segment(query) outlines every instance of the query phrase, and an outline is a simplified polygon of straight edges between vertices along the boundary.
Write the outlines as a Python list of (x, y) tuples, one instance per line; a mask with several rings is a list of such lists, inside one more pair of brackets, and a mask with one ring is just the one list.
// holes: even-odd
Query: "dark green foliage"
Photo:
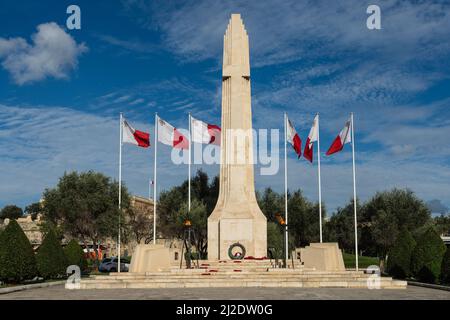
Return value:
[(5, 218), (12, 219), (16, 219), (22, 216), (23, 214), (23, 210), (19, 207), (15, 205), (6, 205), (0, 212), (0, 219), (7, 219)]
[[(336, 213), (330, 218), (329, 222), (325, 224), (324, 237), (327, 242), (338, 242), (340, 248), (348, 252), (354, 253), (355, 249), (354, 236), (354, 208), (353, 201), (351, 201), (343, 208), (338, 208)], [(360, 218), (361, 208), (357, 200), (357, 204), (358, 222)], [(358, 234), (360, 238), (363, 233), (360, 228)]]
[(64, 275), (66, 271), (67, 265), (67, 260), (63, 250), (53, 231), (49, 231), (46, 235), (41, 245), (38, 250), (36, 257), (37, 264), (39, 273), (44, 279), (52, 279), (60, 277)]
[(188, 180), (184, 181), (181, 186), (174, 187), (167, 191), (162, 192), (159, 198), (158, 207), (160, 223), (166, 227), (159, 229), (163, 236), (169, 238), (174, 237), (179, 238), (183, 238), (184, 229), (183, 224), (184, 219), (188, 217), (192, 220), (192, 224), (197, 240), (191, 239), (192, 245), (198, 249), (201, 257), (206, 257), (207, 249), (207, 219), (213, 210), (217, 201), (219, 181), (217, 177), (213, 179), (211, 183), (208, 183), (208, 176), (203, 171), (199, 170), (191, 182), (191, 214), (187, 215)]
[(388, 273), (394, 277), (403, 279), (411, 276), (411, 259), (413, 251), (416, 245), (416, 243), (411, 233), (405, 228), (400, 232), (400, 233), (395, 242), (394, 245), (389, 252), (387, 264), (387, 269)]
[[(207, 247), (207, 217), (208, 217), (205, 204), (196, 199), (191, 201), (191, 209), (188, 213), (188, 207), (187, 203), (183, 203), (178, 212), (178, 221), (175, 225), (179, 227), (178, 233), (182, 234), (186, 229), (183, 222), (187, 219), (191, 221), (191, 229), (193, 233), (191, 233), (191, 244), (195, 246), (198, 251), (199, 257), (201, 259), (206, 259)], [(185, 235), (188, 237), (188, 234)]]
[(442, 215), (438, 216), (433, 219), (436, 229), (439, 234), (446, 234), (450, 235), (450, 215)]
[(267, 244), (268, 252), (270, 249), (272, 254), (268, 253), (267, 257), (280, 259), (284, 258), (285, 253), (284, 252), (284, 238), (283, 231), (282, 227), (278, 224), (274, 222), (267, 222)]
[(432, 283), (438, 282), (441, 272), (442, 262), (446, 249), (446, 248), (441, 238), (433, 228), (429, 228), (426, 232), (421, 235), (417, 240), (417, 244), (412, 255), (412, 270), (415, 277), (421, 281)]
[(405, 189), (393, 189), (389, 191), (379, 192), (362, 206), (361, 211), (361, 217), (357, 218), (361, 228), (361, 241), (359, 242), (360, 248), (367, 255), (378, 256), (384, 259), (385, 256), (394, 243), (400, 230), (406, 228), (412, 233), (419, 228), (427, 224), (431, 219), (430, 211), (424, 202), (417, 197), (411, 190)]
[(25, 280), (34, 278), (37, 274), (37, 270), (35, 256), (31, 245), (28, 239), (19, 225), (15, 220), (11, 220), (4, 230), (0, 234), (0, 280), (7, 282), (21, 282)]
[(441, 281), (446, 284), (450, 284), (450, 246), (448, 246), (442, 262), (441, 273)]
[[(288, 194), (289, 233), (289, 244), (290, 250), (294, 248), (307, 245), (312, 242), (319, 242), (319, 210), (318, 203), (312, 203), (305, 198), (300, 190), (298, 190)], [(285, 201), (284, 196), (275, 192), (271, 188), (267, 188), (262, 194), (257, 194), (258, 203), (262, 211), (267, 218), (268, 223), (271, 222), (278, 224), (275, 216), (278, 212), (284, 219), (285, 213), (285, 209), (284, 205)], [(323, 205), (322, 210), (322, 215), (326, 216), (326, 209)]]
[(82, 248), (78, 243), (76, 240), (72, 239), (66, 246), (64, 249), (65, 257), (66, 255), (67, 265), (77, 265), (79, 266), (81, 271), (85, 271), (87, 268), (87, 261), (84, 255), (83, 249)]
[[(122, 216), (121, 220), (125, 221), (123, 213), (118, 210), (118, 183), (100, 173), (90, 171), (81, 173), (74, 172), (66, 173), (60, 179), (56, 188), (44, 191), (44, 204), (43, 209), (44, 219), (56, 226), (63, 226), (63, 232), (75, 238), (83, 240), (90, 240), (94, 243), (109, 237), (115, 238), (117, 236), (119, 213)], [(122, 185), (122, 207), (124, 212), (130, 207), (130, 197), (126, 188)]]
[(41, 213), (42, 209), (41, 203), (37, 202), (35, 202), (25, 207), (25, 213), (31, 215), (32, 219), (34, 220), (36, 219), (38, 214)]

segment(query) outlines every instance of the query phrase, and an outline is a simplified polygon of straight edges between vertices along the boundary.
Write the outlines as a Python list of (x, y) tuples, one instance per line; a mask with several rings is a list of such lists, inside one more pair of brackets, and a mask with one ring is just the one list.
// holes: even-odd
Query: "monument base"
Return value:
[(338, 246), (338, 243), (312, 243), (308, 246), (295, 251), (297, 252), (300, 251), (300, 259), (305, 267), (306, 268), (314, 268), (321, 271), (345, 271), (345, 267), (343, 259), (342, 253)]
[(171, 264), (171, 260), (170, 249), (165, 247), (164, 245), (144, 244), (137, 245), (133, 254), (129, 270), (129, 272), (135, 273), (144, 272), (161, 271), (170, 268)]

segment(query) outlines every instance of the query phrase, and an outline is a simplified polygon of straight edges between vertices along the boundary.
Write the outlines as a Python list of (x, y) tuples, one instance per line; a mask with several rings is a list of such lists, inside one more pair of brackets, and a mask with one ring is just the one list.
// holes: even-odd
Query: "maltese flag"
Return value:
[(313, 124), (310, 130), (308, 137), (306, 141), (305, 148), (303, 154), (304, 157), (311, 162), (313, 162), (313, 148), (314, 144), (312, 144), (318, 140), (318, 116), (316, 115), (314, 119)]
[(328, 150), (326, 154), (328, 156), (335, 153), (340, 151), (343, 149), (344, 145), (351, 142), (351, 120), (348, 120), (345, 125), (345, 126), (340, 132), (338, 136), (337, 136)]
[(293, 147), (299, 159), (301, 156), (301, 141), (300, 137), (297, 133), (290, 120), (288, 118), (287, 121), (287, 140)]
[(173, 147), (179, 149), (189, 149), (189, 142), (187, 138), (182, 134), (174, 127), (165, 121), (158, 117), (157, 125), (157, 129), (158, 141), (162, 143)]
[(221, 128), (216, 125), (208, 124), (191, 116), (191, 134), (192, 142), (200, 143), (205, 144), (209, 144), (220, 145), (221, 133)]
[(124, 118), (123, 123), (122, 142), (124, 143), (128, 143), (136, 145), (140, 147), (146, 148), (150, 146), (150, 137), (149, 133), (141, 131), (134, 129)]

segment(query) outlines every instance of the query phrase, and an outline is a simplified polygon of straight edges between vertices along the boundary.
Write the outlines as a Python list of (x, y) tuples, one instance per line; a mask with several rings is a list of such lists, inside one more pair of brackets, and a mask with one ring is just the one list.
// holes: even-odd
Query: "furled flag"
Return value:
[(337, 136), (328, 150), (326, 154), (327, 156), (340, 151), (343, 149), (344, 145), (351, 142), (351, 120), (348, 120), (345, 125), (345, 126), (340, 132), (338, 136)]
[(317, 141), (318, 139), (318, 116), (316, 115), (314, 119), (313, 124), (311, 128), (307, 139), (306, 142), (303, 154), (304, 157), (311, 162), (313, 162), (313, 143)]
[(300, 137), (297, 133), (290, 120), (288, 118), (287, 121), (287, 140), (293, 147), (299, 159), (301, 156), (301, 141)]
[(157, 127), (158, 141), (162, 143), (174, 147), (172, 148), (185, 149), (189, 149), (189, 142), (187, 137), (186, 137), (170, 124), (158, 117)]
[(146, 148), (150, 146), (150, 137), (149, 133), (137, 130), (136, 130), (128, 124), (128, 123), (124, 118), (123, 122), (123, 126), (122, 139), (123, 143), (129, 143), (142, 147)]
[(221, 133), (221, 128), (216, 125), (208, 124), (200, 120), (198, 120), (191, 116), (191, 128), (192, 142), (207, 144), (211, 144), (220, 145)]

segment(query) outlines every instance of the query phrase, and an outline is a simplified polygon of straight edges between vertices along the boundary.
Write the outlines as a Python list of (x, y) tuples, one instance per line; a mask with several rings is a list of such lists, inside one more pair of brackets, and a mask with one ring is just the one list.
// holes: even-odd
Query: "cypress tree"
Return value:
[(450, 246), (448, 246), (442, 262), (441, 275), (441, 279), (443, 283), (450, 284)]
[(34, 278), (37, 274), (36, 259), (31, 244), (20, 226), (15, 220), (11, 220), (4, 230), (0, 234), (0, 279), (5, 282), (12, 282), (19, 283), (25, 280)]
[(418, 280), (431, 283), (437, 283), (440, 277), (443, 258), (446, 250), (445, 245), (440, 237), (434, 229), (435, 228), (430, 228), (418, 238), (416, 247), (413, 252), (412, 259), (412, 270), (414, 275)]
[(400, 233), (388, 255), (387, 268), (388, 273), (394, 277), (402, 279), (411, 276), (411, 259), (413, 251), (416, 245), (416, 243), (411, 233), (405, 228), (404, 228)]
[(72, 239), (67, 245), (64, 249), (64, 251), (67, 261), (67, 265), (77, 265), (79, 266), (81, 271), (83, 271), (87, 269), (87, 261), (84, 255), (83, 249), (82, 248), (78, 243), (76, 240)]
[(53, 230), (50, 230), (46, 235), (41, 245), (38, 250), (36, 257), (39, 274), (44, 278), (47, 279), (57, 278), (65, 274), (67, 265), (67, 260), (63, 250)]

